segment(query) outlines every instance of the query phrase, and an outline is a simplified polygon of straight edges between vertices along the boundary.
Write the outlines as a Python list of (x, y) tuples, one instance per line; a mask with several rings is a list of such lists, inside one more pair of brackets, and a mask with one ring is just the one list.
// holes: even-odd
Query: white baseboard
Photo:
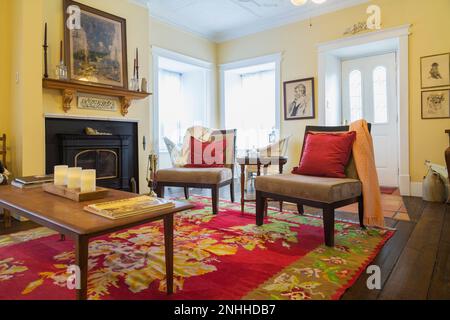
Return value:
[(411, 187), (410, 176), (408, 175), (400, 175), (399, 178), (399, 186), (400, 192), (402, 196), (410, 196), (411, 194)]
[(411, 182), (411, 196), (416, 197), (422, 197), (423, 195), (422, 182)]

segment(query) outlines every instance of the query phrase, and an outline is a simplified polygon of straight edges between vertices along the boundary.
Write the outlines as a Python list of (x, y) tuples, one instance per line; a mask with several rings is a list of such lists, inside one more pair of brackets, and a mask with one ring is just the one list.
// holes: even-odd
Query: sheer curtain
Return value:
[(245, 74), (241, 74), (232, 84), (228, 86), (227, 100), (225, 109), (226, 125), (229, 128), (234, 128), (238, 129), (237, 147), (239, 151), (255, 148), (263, 147), (269, 144), (269, 135), (276, 127), (276, 121), (275, 117), (276, 111), (276, 87), (275, 70), (268, 70), (259, 72)]
[(159, 113), (160, 131), (159, 140), (160, 151), (167, 152), (167, 149), (164, 141), (164, 137), (167, 137), (177, 144), (182, 142), (183, 129), (185, 125), (182, 120), (186, 118), (184, 114), (186, 111), (183, 104), (182, 74), (162, 69), (159, 70)]

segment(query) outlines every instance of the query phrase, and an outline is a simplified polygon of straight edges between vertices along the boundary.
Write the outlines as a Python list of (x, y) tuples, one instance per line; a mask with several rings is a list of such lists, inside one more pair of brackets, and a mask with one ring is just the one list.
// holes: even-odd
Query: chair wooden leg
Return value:
[(283, 212), (283, 201), (281, 201), (279, 202), (280, 208), (280, 212)]
[(234, 180), (233, 180), (230, 185), (230, 194), (231, 202), (234, 203), (235, 201), (235, 194), (234, 190), (235, 192), (234, 185)]
[(361, 228), (365, 228), (364, 221), (364, 202), (363, 197), (362, 195), (359, 199), (358, 204), (358, 208), (359, 220)]
[(62, 241), (62, 242), (66, 240), (66, 236), (64, 234), (60, 234), (60, 241)]
[(323, 218), (324, 232), (325, 242), (326, 246), (330, 247), (334, 247), (334, 242), (335, 220), (335, 212), (334, 208), (329, 207), (331, 208), (325, 208), (323, 211)]
[(217, 186), (213, 186), (212, 189), (212, 204), (213, 214), (216, 215), (217, 215), (219, 210), (218, 211), (219, 195), (219, 187)]
[(256, 191), (256, 225), (258, 226), (262, 226), (264, 223), (265, 208), (266, 200), (259, 191)]
[(156, 186), (156, 192), (158, 197), (160, 198), (164, 198), (165, 189), (164, 185), (158, 183)]
[(304, 206), (300, 204), (297, 204), (298, 212), (300, 215), (304, 215)]
[(184, 192), (186, 200), (188, 200), (190, 198), (189, 189), (188, 187), (184, 187)]

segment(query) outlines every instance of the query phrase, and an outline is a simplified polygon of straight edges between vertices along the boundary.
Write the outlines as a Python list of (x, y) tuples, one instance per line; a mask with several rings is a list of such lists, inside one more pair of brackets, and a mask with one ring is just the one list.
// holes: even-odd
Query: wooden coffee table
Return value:
[(177, 202), (175, 208), (156, 213), (144, 214), (118, 220), (110, 220), (87, 212), (82, 209), (90, 204), (136, 197), (136, 194), (127, 193), (122, 191), (110, 190), (108, 197), (101, 200), (79, 203), (46, 193), (40, 188), (28, 190), (17, 189), (11, 186), (1, 186), (0, 191), (0, 207), (24, 217), (36, 223), (49, 228), (73, 239), (76, 245), (76, 264), (80, 269), (81, 287), (76, 293), (77, 300), (87, 300), (88, 272), (88, 245), (89, 239), (159, 220), (164, 220), (165, 255), (166, 259), (167, 289), (168, 294), (173, 294), (173, 218), (175, 213), (194, 208), (192, 204)]

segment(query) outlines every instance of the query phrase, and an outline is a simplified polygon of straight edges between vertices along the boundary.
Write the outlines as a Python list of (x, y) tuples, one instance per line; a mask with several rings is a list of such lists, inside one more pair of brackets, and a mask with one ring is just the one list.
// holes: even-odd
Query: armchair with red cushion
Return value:
[(349, 132), (349, 126), (337, 127), (323, 127), (307, 126), (305, 133), (303, 148), (299, 165), (289, 174), (266, 176), (256, 178), (255, 184), (256, 192), (256, 222), (258, 226), (263, 225), (265, 208), (267, 204), (267, 199), (296, 203), (300, 214), (304, 213), (304, 205), (323, 209), (324, 232), (325, 244), (330, 247), (334, 246), (335, 209), (358, 202), (360, 226), (363, 227), (364, 214), (362, 186), (357, 173), (352, 154), (352, 147), (356, 137), (355, 132)]
[(194, 137), (190, 137), (190, 147), (188, 163), (181, 167), (168, 169), (158, 170), (156, 174), (156, 191), (159, 197), (164, 197), (164, 193), (165, 187), (180, 187), (184, 188), (186, 199), (189, 199), (189, 188), (193, 188), (210, 189), (212, 194), (212, 204), (213, 214), (217, 214), (219, 210), (218, 206), (219, 194), (219, 189), (225, 186), (230, 186), (231, 201), (234, 202), (234, 177), (236, 146), (236, 130), (216, 130), (212, 132), (209, 141), (202, 141), (198, 140)]

